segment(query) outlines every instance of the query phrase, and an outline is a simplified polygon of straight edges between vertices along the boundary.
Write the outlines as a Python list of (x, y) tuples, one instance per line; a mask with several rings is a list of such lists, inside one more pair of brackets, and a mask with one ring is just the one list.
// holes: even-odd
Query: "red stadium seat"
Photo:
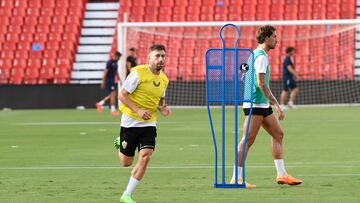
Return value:
[(34, 40), (33, 42), (41, 43), (45, 43), (48, 39), (47, 38), (47, 34), (45, 33), (38, 33), (34, 35)]
[(50, 16), (42, 16), (38, 17), (38, 22), (39, 24), (48, 25), (52, 24), (52, 17)]
[(54, 24), (50, 25), (50, 32), (57, 33), (62, 33), (64, 32), (64, 28), (63, 24)]
[(46, 49), (52, 49), (59, 50), (60, 48), (59, 41), (55, 41), (57, 40), (53, 41), (47, 41), (46, 44)]
[(44, 1), (43, 0), (42, 5), (43, 8), (47, 8), (54, 9), (56, 5), (55, 2), (56, 1), (50, 0), (46, 0), (48, 1)]
[(75, 34), (79, 33), (79, 25), (77, 24), (66, 24), (64, 28), (65, 32), (66, 32), (77, 33)]
[(13, 68), (11, 70), (11, 78), (10, 80), (12, 81), (16, 80), (14, 81), (19, 81), (19, 78), (21, 82), (22, 80), (22, 79), (24, 76), (25, 69)]
[(1, 68), (0, 66), (0, 82), (1, 84), (5, 84), (9, 82), (8, 81), (10, 77), (11, 73), (11, 69), (5, 68)]
[(29, 41), (21, 41), (17, 43), (17, 46), (18, 50), (22, 50), (27, 51), (31, 50), (30, 43)]
[(22, 28), (21, 24), (12, 24), (8, 26), (8, 31), (9, 33), (18, 35), (19, 34), (22, 32)]
[(38, 23), (37, 18), (36, 16), (25, 16), (24, 19), (25, 26), (34, 26)]
[(59, 50), (58, 53), (58, 58), (70, 59), (73, 60), (74, 56), (75, 55), (71, 52), (67, 50)]
[(4, 41), (2, 48), (3, 46), (3, 50), (13, 51), (16, 50), (17, 46), (16, 48), (16, 42), (10, 41), (6, 41), (5, 43)]
[(6, 35), (5, 39), (10, 42), (14, 42), (14, 43), (18, 41), (19, 41), (19, 34), (17, 33), (10, 33)]
[[(54, 8), (50, 7), (45, 7), (41, 9), (40, 12), (40, 16), (48, 16), (50, 17), (54, 15)], [(51, 1), (47, 1), (45, 2), (49, 2)]]
[(29, 56), (28, 50), (17, 50), (16, 52), (15, 50), (14, 57), (16, 59), (23, 59), (21, 58), (27, 59)]
[(36, 27), (36, 31), (39, 33), (45, 33), (45, 34), (50, 32), (50, 28), (49, 24), (38, 24)]
[(46, 59), (55, 59), (57, 56), (57, 50), (53, 49), (47, 49), (43, 51), (43, 58)]
[(54, 76), (54, 68), (44, 68), (44, 67), (40, 69), (39, 74), (39, 78), (46, 79), (52, 79)]
[(42, 5), (41, 0), (31, 0), (28, 2), (28, 6), (31, 8), (38, 8), (42, 7)]
[[(82, 17), (84, 15), (84, 11), (83, 10), (78, 8), (79, 7), (70, 7), (68, 10), (68, 15), (71, 16), (77, 16)], [(73, 2), (78, 2), (76, 1), (70, 1)]]
[(54, 69), (54, 78), (60, 79), (58, 78), (64, 78), (66, 79), (70, 77), (69, 70), (65, 68), (58, 68), (58, 67)]
[(29, 68), (36, 69), (40, 69), (41, 67), (41, 58), (31, 58), (28, 60), (27, 67)]
[(61, 42), (60, 43), (60, 50), (66, 50), (73, 53), (75, 52), (76, 45), (75, 42), (71, 41), (63, 41)]
[(14, 57), (14, 55), (15, 51), (5, 50), (6, 51), (2, 51), (0, 55), (0, 58), (5, 59), (13, 59)]
[(54, 32), (50, 33), (48, 35), (48, 40), (51, 41), (61, 41), (62, 39), (62, 34), (57, 32), (56, 33)]
[(56, 7), (64, 8), (64, 7), (68, 8), (70, 5), (68, 1), (67, 0), (63, 0), (61, 1), (56, 1)]
[(33, 39), (33, 34), (31, 33), (21, 33), (19, 37), (20, 39), (20, 41), (31, 42)]
[(0, 7), (2, 7), (6, 9), (10, 9), (14, 7), (14, 1), (12, 0), (8, 0), (6, 1), (0, 1)]
[(66, 17), (66, 23), (72, 23), (80, 25), (82, 24), (82, 19), (78, 16), (70, 16), (70, 15)]
[(55, 16), (54, 15), (52, 23), (53, 22), (54, 24), (58, 24), (63, 25), (66, 23), (66, 17), (64, 16)]
[(3, 69), (11, 69), (12, 67), (12, 60), (10, 59), (1, 59), (0, 57), (0, 68)]
[[(39, 69), (35, 68), (27, 68), (26, 70), (25, 68), (25, 73), (24, 77), (25, 81), (27, 79), (37, 79), (39, 76)], [(30, 83), (33, 84), (37, 84), (35, 83)]]
[(54, 17), (60, 16), (64, 17), (67, 16), (68, 10), (68, 8), (66, 7), (57, 7), (54, 11), (55, 16)]
[(20, 69), (25, 69), (27, 66), (27, 60), (23, 58), (19, 58), (21, 59), (14, 59), (13, 62), (13, 68)]
[(26, 10), (26, 14), (29, 16), (39, 16), (40, 14), (40, 9), (38, 8), (29, 8)]
[(29, 58), (32, 59), (42, 59), (43, 58), (42, 53), (42, 51), (30, 51), (29, 54)]
[(56, 62), (55, 58), (45, 58), (42, 62), (42, 67), (45, 68), (50, 69), (54, 69), (56, 66)]
[(69, 78), (54, 78), (54, 79), (53, 83), (56, 84), (67, 84), (69, 82)]
[(174, 6), (174, 0), (161, 0), (160, 3), (160, 4), (162, 7), (167, 6)]
[(23, 16), (16, 16), (16, 15), (12, 17), (11, 16), (10, 21), (11, 25), (19, 25), (19, 26), (23, 24), (24, 21)]
[(72, 66), (72, 61), (71, 59), (59, 58), (57, 61), (57, 67), (61, 69), (71, 70)]

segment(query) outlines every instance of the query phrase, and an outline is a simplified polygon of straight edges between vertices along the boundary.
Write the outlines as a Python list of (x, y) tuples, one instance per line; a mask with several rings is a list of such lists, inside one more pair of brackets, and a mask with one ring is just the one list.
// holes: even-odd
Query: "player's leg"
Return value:
[(294, 104), (294, 102), (298, 94), (299, 90), (299, 88), (297, 87), (291, 90), (290, 99), (288, 103), (289, 107), (294, 108), (296, 108)]
[[(262, 115), (252, 115), (251, 118), (246, 144), (246, 150), (245, 152), (243, 151), (245, 142), (245, 137), (249, 116), (245, 116), (245, 120), (243, 126), (243, 135), (241, 140), (238, 146), (238, 183), (242, 184), (242, 177), (241, 179), (243, 167), (242, 158), (242, 154), (245, 153), (245, 160), (246, 158), (250, 148), (255, 141), (256, 137), (261, 126), (262, 121), (263, 117)], [(230, 183), (235, 183), (235, 167), (234, 165), (233, 175)], [(246, 188), (254, 188), (257, 186), (247, 183), (246, 184)]]
[(155, 148), (155, 139), (157, 135), (156, 132), (156, 128), (154, 127), (141, 127), (143, 128), (138, 128), (134, 129), (137, 131), (138, 135), (138, 141), (139, 153), (137, 162), (132, 171), (130, 179), (126, 189), (123, 194), (121, 198), (122, 199), (131, 199), (131, 196), (137, 186), (143, 177), (147, 168), (148, 164), (150, 161), (152, 155)]
[(111, 95), (107, 95), (107, 96), (103, 98), (103, 99), (96, 103), (96, 107), (98, 112), (101, 113), (102, 111), (102, 109), (107, 100), (109, 100), (110, 96)]
[(118, 86), (117, 83), (114, 83), (110, 84), (109, 88), (110, 94), (110, 98), (111, 114), (114, 115), (119, 115), (119, 113), (117, 109), (116, 109), (117, 87)]
[(293, 78), (290, 82), (290, 86), (291, 90), (290, 97), (288, 104), (289, 107), (293, 109), (296, 109), (296, 106), (294, 104), (296, 97), (298, 94), (299, 90), (297, 86), (296, 82)]
[(115, 141), (115, 148), (119, 149), (118, 156), (121, 163), (124, 167), (132, 166), (130, 165), (132, 164), (134, 159), (135, 151), (138, 145), (138, 140), (137, 129), (135, 128), (127, 128), (121, 127), (120, 131), (120, 135)]
[(272, 114), (265, 117), (262, 125), (265, 130), (271, 135), (271, 148), (273, 157), (277, 172), (277, 176), (276, 181), (277, 183), (282, 184), (297, 185), (302, 183), (302, 180), (293, 177), (287, 174), (286, 170), (285, 169), (283, 158), (283, 138), (284, 134), (279, 123), (274, 114)]
[(281, 93), (280, 100), (280, 105), (282, 110), (286, 110), (287, 108), (287, 106), (285, 105), (287, 101), (289, 88), (289, 80), (283, 80), (283, 89)]
[(119, 115), (119, 113), (117, 109), (116, 108), (116, 99), (117, 91), (115, 90), (113, 91), (111, 91), (110, 96), (111, 113), (113, 115)]

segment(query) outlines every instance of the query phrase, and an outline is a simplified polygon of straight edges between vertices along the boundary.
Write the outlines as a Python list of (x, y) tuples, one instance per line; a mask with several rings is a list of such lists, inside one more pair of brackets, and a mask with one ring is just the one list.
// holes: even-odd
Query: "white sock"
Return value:
[(139, 181), (134, 178), (131, 176), (128, 183), (127, 187), (123, 194), (124, 195), (131, 195), (135, 189), (139, 182)]
[(111, 105), (111, 112), (115, 112), (116, 110), (115, 106), (113, 105)]
[(282, 176), (286, 174), (286, 169), (285, 171), (284, 163), (283, 159), (275, 159), (274, 162), (276, 167), (277, 173), (277, 175)]
[(288, 105), (292, 106), (290, 105), (294, 105), (293, 101), (289, 101), (288, 104)]
[[(243, 167), (238, 166), (237, 169), (238, 167), (238, 179), (243, 177), (242, 176)], [(233, 170), (233, 174), (232, 179), (236, 180), (235, 179), (235, 169), (236, 169), (234, 165)]]
[(106, 103), (105, 102), (104, 100), (99, 101), (101, 102), (97, 102), (102, 106)]

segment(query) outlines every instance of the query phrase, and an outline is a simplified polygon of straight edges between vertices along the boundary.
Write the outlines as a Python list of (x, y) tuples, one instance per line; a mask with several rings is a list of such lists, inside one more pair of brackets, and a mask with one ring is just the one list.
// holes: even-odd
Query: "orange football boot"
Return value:
[(294, 185), (298, 185), (302, 183), (303, 181), (299, 179), (295, 178), (288, 174), (283, 175), (285, 176), (277, 176), (275, 180), (278, 184), (283, 184)]

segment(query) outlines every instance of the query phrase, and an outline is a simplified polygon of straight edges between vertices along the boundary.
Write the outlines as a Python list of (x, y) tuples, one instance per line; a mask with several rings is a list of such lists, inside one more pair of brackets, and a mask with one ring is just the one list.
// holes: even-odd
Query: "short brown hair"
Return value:
[(295, 50), (295, 48), (290, 46), (291, 47), (287, 47), (285, 51), (286, 54), (288, 54)]
[(270, 25), (264, 25), (266, 26), (262, 26), (258, 29), (256, 38), (259, 44), (261, 44), (265, 42), (266, 37), (268, 37), (268, 38), (275, 32), (276, 28)]
[(161, 51), (165, 51), (166, 52), (165, 46), (161, 44), (152, 44), (154, 45), (150, 46), (148, 51), (149, 53), (156, 50)]

